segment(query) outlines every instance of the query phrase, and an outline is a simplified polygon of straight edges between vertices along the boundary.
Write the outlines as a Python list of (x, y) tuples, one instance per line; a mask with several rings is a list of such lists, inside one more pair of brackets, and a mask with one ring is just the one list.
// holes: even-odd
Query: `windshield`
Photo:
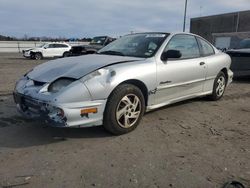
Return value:
[(161, 33), (143, 33), (139, 34), (135, 34), (127, 35), (111, 43), (97, 52), (100, 54), (117, 55), (127, 56), (138, 57), (148, 58), (153, 56), (162, 44), (163, 42), (169, 34)]
[(41, 48), (45, 46), (47, 44), (45, 43), (42, 44), (37, 47)]
[(103, 45), (106, 39), (106, 37), (94, 37), (90, 43), (92, 45)]

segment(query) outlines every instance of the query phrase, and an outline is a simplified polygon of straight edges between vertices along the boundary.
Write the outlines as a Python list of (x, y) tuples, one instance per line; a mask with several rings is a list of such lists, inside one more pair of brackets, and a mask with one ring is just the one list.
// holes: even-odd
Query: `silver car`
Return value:
[(187, 33), (138, 33), (124, 36), (103, 48), (96, 54), (53, 60), (37, 66), (22, 77), (16, 84), (14, 92), (14, 98), (18, 109), (25, 117), (41, 119), (54, 126), (65, 127), (85, 127), (102, 125), (110, 132), (117, 135), (126, 133), (135, 129), (139, 123), (145, 111), (149, 111), (163, 106), (187, 99), (204, 96), (208, 96), (213, 100), (217, 100), (222, 97), (226, 87), (232, 80), (233, 74), (230, 70), (231, 59), (228, 55), (219, 51), (208, 42), (199, 36)]

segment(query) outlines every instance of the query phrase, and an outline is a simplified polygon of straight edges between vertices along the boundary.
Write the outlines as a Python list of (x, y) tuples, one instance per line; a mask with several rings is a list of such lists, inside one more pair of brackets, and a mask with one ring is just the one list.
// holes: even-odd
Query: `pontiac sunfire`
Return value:
[(218, 100), (223, 96), (226, 86), (232, 81), (233, 73), (229, 68), (231, 63), (230, 57), (226, 54), (219, 51), (207, 41), (199, 36), (187, 33), (139, 33), (127, 35), (111, 43), (94, 54), (60, 59), (49, 61), (36, 67), (24, 75), (16, 84), (14, 92), (14, 98), (18, 109), (20, 113), (29, 118), (42, 119), (54, 126), (65, 127), (85, 127), (102, 125), (110, 132), (117, 135), (126, 133), (135, 129), (139, 123), (145, 111), (149, 111), (176, 102), (196, 97), (208, 96), (213, 100)]

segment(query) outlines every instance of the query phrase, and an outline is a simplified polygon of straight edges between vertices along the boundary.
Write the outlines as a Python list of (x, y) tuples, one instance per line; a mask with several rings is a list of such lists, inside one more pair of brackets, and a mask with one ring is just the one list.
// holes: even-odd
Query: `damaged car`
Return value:
[(63, 57), (68, 57), (70, 54), (71, 47), (69, 44), (62, 42), (53, 42), (49, 43), (45, 43), (40, 46), (34, 48), (28, 49), (22, 51), (24, 57), (32, 59), (39, 60), (45, 58)]
[(244, 39), (240, 42), (238, 47), (237, 48), (226, 51), (227, 54), (231, 56), (232, 61), (230, 69), (234, 72), (234, 77), (250, 76), (250, 38), (245, 38), (247, 39)]
[(232, 80), (233, 74), (230, 69), (231, 59), (227, 54), (221, 52), (204, 39), (197, 35), (186, 33), (138, 33), (124, 36), (103, 48), (96, 54), (53, 60), (39, 65), (24, 75), (17, 81), (14, 92), (14, 98), (18, 111), (25, 117), (30, 118), (41, 119), (54, 126), (63, 127), (86, 127), (102, 125), (109, 131), (116, 135), (127, 133), (135, 129), (138, 125), (144, 113), (176, 102), (197, 97), (208, 96), (213, 100), (219, 100), (223, 95), (227, 86)]
[(72, 56), (76, 56), (89, 54), (93, 54), (95, 53), (102, 48), (110, 43), (116, 39), (108, 36), (96, 36), (98, 37), (94, 37), (91, 42), (87, 45), (82, 45), (72, 46), (71, 50), (70, 51), (70, 55)]

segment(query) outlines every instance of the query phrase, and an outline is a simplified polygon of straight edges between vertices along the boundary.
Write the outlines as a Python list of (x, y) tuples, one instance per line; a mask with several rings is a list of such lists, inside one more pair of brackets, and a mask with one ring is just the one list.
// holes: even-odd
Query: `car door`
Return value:
[(65, 53), (68, 49), (68, 46), (64, 44), (55, 44), (55, 48), (56, 46), (55, 51), (55, 56), (61, 57), (62, 55), (63, 57), (64, 51)]
[(206, 65), (201, 56), (201, 51), (199, 47), (198, 43), (196, 39), (193, 35), (183, 34), (177, 34), (170, 39), (163, 52), (170, 50), (177, 50), (181, 52), (181, 57), (177, 59), (169, 59), (166, 61), (158, 60), (157, 65), (157, 81), (158, 85), (156, 89), (156, 103), (160, 104), (166, 102), (170, 100), (181, 99), (182, 97), (186, 97), (194, 95), (202, 92), (205, 79), (206, 71)]
[(55, 46), (54, 45), (56, 44), (49, 44), (46, 46), (47, 47), (43, 49), (43, 57), (52, 57), (55, 55), (53, 55), (55, 52)]

